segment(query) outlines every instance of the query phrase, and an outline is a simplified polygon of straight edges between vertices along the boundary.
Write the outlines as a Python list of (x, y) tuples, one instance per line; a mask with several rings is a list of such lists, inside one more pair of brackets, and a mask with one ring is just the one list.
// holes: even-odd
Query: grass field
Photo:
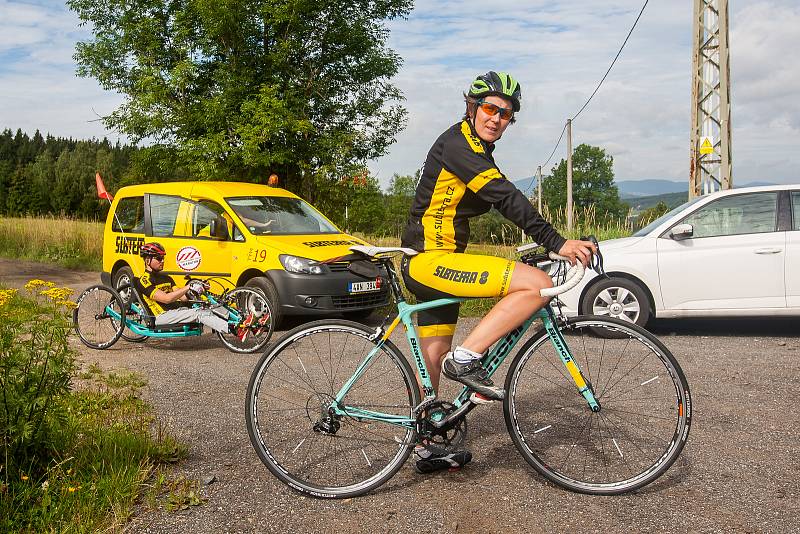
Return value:
[(42, 217), (0, 218), (0, 256), (57, 264), (72, 269), (100, 271), (102, 265), (103, 223), (48, 216)]

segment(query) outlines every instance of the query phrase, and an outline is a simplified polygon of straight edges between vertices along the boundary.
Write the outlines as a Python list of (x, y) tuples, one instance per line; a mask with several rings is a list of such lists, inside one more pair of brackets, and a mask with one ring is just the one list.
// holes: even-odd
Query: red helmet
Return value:
[(151, 257), (158, 257), (160, 258), (166, 256), (166, 251), (164, 247), (159, 243), (155, 242), (151, 242), (145, 244), (141, 246), (139, 252), (140, 256), (144, 258)]

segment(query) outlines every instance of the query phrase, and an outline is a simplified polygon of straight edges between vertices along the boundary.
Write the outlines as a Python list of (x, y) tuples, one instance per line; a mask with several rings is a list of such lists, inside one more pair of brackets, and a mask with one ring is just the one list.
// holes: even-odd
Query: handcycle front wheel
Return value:
[(102, 285), (95, 285), (85, 290), (78, 298), (76, 302), (77, 306), (73, 311), (73, 324), (77, 334), (83, 343), (91, 348), (102, 350), (111, 346), (121, 337), (124, 327), (120, 317), (124, 316), (126, 308), (124, 302), (118, 293), (112, 288)]
[[(411, 452), (416, 436), (414, 425), (409, 423), (415, 406), (421, 401), (415, 376), (403, 354), (389, 340), (382, 344), (342, 401), (348, 415), (335, 415), (335, 396), (348, 381), (380, 340), (373, 339), (374, 331), (360, 324), (342, 320), (325, 320), (302, 325), (287, 333), (264, 354), (251, 375), (246, 398), (246, 423), (251, 442), (259, 457), (273, 475), (297, 491), (319, 498), (347, 498), (364, 494), (389, 480), (404, 464)], [(358, 411), (384, 414), (383, 418), (356, 415)], [(386, 422), (391, 415), (397, 419), (395, 423)]]
[(262, 292), (255, 288), (241, 287), (228, 292), (221, 298), (219, 303), (224, 307), (237, 323), (236, 333), (217, 332), (217, 335), (223, 344), (230, 350), (237, 353), (252, 353), (261, 350), (269, 341), (272, 335), (274, 327), (272, 305)]
[(555, 484), (576, 492), (601, 495), (621, 494), (643, 487), (662, 475), (675, 461), (686, 443), (691, 423), (691, 400), (687, 381), (678, 363), (668, 349), (649, 332), (627, 321), (589, 316), (583, 316), (568, 320), (560, 329), (574, 359), (591, 386), (600, 405), (599, 412), (592, 412), (561, 360), (547, 332), (541, 331), (522, 347), (510, 365), (505, 384), (507, 395), (504, 405), (506, 425), (515, 445), (525, 459), (536, 471)]

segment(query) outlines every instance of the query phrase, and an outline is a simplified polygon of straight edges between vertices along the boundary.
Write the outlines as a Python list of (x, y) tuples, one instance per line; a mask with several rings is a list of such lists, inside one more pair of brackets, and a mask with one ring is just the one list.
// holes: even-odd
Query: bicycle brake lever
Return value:
[(595, 245), (596, 252), (592, 256), (590, 260), (590, 266), (598, 275), (610, 278), (605, 272), (603, 264), (603, 258), (598, 241), (595, 236), (590, 234), (590, 235), (581, 237), (580, 241), (589, 241)]

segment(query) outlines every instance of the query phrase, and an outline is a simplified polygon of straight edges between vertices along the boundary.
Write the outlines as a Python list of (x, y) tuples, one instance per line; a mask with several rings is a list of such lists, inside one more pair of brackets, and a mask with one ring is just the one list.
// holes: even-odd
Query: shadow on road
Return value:
[(728, 318), (708, 319), (704, 318), (670, 319), (660, 319), (651, 321), (648, 325), (648, 330), (659, 336), (674, 334), (681, 335), (736, 336), (747, 336), (800, 337), (800, 317), (774, 317), (772, 318)]

